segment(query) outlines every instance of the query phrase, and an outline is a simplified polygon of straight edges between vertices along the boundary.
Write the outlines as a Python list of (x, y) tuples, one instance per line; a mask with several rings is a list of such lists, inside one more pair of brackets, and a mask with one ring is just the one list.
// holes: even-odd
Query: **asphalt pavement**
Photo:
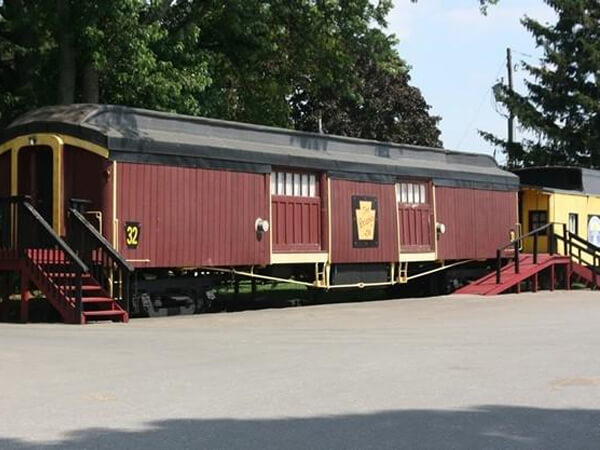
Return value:
[(600, 293), (584, 291), (513, 295), (491, 298), (457, 296), (439, 298), (341, 304), (191, 316), (133, 320), (128, 324), (96, 324), (84, 326), (53, 324), (0, 324), (0, 449), (282, 449), (600, 449)]

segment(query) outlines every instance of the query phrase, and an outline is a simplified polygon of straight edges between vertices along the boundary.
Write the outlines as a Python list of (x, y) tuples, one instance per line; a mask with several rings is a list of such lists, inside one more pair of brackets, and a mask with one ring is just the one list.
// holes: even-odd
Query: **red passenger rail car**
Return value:
[[(222, 277), (242, 276), (265, 281), (286, 281), (319, 288), (401, 285), (414, 275), (463, 261), (495, 258), (495, 249), (506, 242), (517, 221), (518, 177), (501, 169), (490, 156), (303, 132), (108, 105), (74, 105), (42, 108), (24, 115), (0, 133), (0, 197), (25, 197), (58, 236), (71, 243), (70, 216), (75, 209), (135, 272), (128, 303), (137, 312), (162, 306), (152, 299), (162, 298), (169, 289), (182, 289), (198, 310), (198, 301)], [(83, 251), (71, 244), (76, 255)]]

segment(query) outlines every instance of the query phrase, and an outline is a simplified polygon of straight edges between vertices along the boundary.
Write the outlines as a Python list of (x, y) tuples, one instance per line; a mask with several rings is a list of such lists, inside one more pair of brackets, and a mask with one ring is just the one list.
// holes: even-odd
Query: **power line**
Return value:
[[(487, 88), (483, 95), (478, 107), (473, 114), (465, 129), (463, 134), (458, 144), (455, 148), (460, 149), (465, 139), (468, 134), (472, 129), (486, 100), (490, 92), (490, 88)], [(504, 70), (506, 62), (503, 59), (500, 64), (496, 74), (493, 80), (497, 80), (503, 70)]]

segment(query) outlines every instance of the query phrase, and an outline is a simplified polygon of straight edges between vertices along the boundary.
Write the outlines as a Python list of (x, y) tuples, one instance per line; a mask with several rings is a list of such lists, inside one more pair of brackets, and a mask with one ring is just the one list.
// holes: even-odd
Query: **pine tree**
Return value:
[(544, 25), (527, 16), (521, 21), (535, 38), (537, 45), (543, 48), (544, 54), (540, 66), (523, 63), (524, 68), (531, 76), (531, 80), (526, 82), (528, 93), (524, 95), (509, 91), (507, 87), (498, 85), (495, 90), (497, 100), (515, 115), (522, 129), (534, 137), (512, 145), (488, 133), (481, 133), (487, 140), (503, 148), (506, 154), (509, 167), (540, 165), (571, 165), (600, 168), (600, 2), (596, 0), (544, 0), (558, 13), (558, 22), (553, 25)]

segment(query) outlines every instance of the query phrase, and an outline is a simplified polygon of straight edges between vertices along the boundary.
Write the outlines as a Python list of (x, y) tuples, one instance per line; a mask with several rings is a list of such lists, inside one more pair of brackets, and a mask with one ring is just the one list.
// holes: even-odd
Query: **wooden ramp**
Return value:
[(573, 261), (570, 257), (555, 255), (538, 255), (538, 263), (534, 264), (532, 255), (521, 255), (519, 261), (519, 273), (515, 273), (515, 262), (505, 265), (501, 270), (500, 283), (497, 283), (497, 275), (495, 271), (457, 290), (453, 294), (488, 295), (499, 295), (504, 293), (513, 292), (520, 293), (523, 283), (528, 282), (527, 289), (536, 292), (540, 286), (540, 274), (547, 271), (549, 288), (555, 289), (557, 277), (557, 268), (561, 268), (563, 275), (561, 279), (563, 288), (570, 289), (572, 282), (578, 282), (593, 290), (600, 288), (600, 276), (589, 267)]
[[(489, 295), (497, 295), (510, 292), (520, 293), (522, 289), (535, 292), (540, 288), (554, 290), (558, 280), (564, 289), (570, 289), (572, 281), (578, 281), (592, 289), (598, 289), (600, 285), (600, 248), (592, 244), (585, 239), (569, 231), (565, 223), (548, 223), (520, 237), (497, 249), (496, 268), (493, 272), (457, 290), (454, 294)], [(533, 239), (533, 254), (522, 254), (523, 241), (527, 238)], [(548, 247), (548, 253), (542, 253), (538, 251), (538, 240), (541, 235), (547, 237)], [(509, 263), (502, 265), (505, 260)], [(509, 249), (511, 254), (507, 255)]]
[[(539, 284), (539, 275), (545, 271), (549, 271), (550, 282), (551, 290), (555, 285), (557, 267), (561, 267), (567, 274), (565, 278), (566, 284), (565, 288), (569, 289), (570, 285), (571, 258), (558, 255), (542, 255), (538, 255), (537, 263), (535, 263), (533, 255), (519, 255), (519, 269), (517, 274), (515, 271), (515, 262), (508, 263), (500, 270), (500, 282), (498, 283), (496, 270), (489, 274), (455, 291), (455, 294), (486, 295), (498, 295), (511, 291), (520, 292), (522, 283), (527, 282), (531, 282), (531, 291), (537, 291)], [(572, 264), (579, 266), (576, 262)], [(591, 276), (590, 270), (588, 275)]]

